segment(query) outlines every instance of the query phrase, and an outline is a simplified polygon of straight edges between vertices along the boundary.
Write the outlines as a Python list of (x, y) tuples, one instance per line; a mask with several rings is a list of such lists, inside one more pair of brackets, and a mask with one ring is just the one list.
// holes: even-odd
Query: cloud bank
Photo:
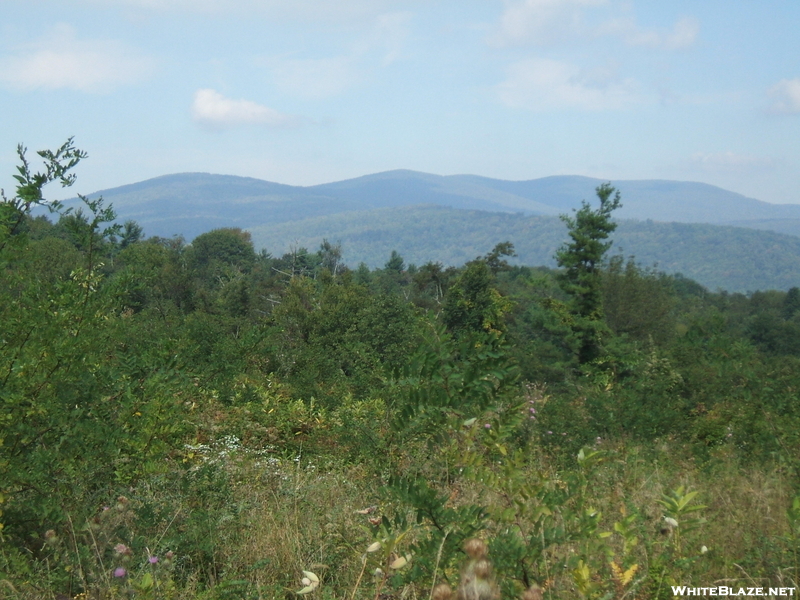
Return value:
[(87, 93), (108, 92), (120, 86), (135, 84), (146, 78), (154, 70), (154, 60), (119, 42), (112, 40), (81, 40), (77, 38), (74, 29), (67, 25), (62, 24), (53, 28), (47, 35), (32, 43), (20, 48), (17, 54), (0, 58), (0, 80), (8, 87), (23, 90), (46, 89), (70, 89)]
[(375, 19), (368, 34), (355, 40), (348, 52), (334, 56), (319, 58), (298, 58), (282, 56), (264, 57), (257, 62), (267, 67), (276, 86), (283, 93), (306, 100), (318, 100), (340, 95), (361, 81), (368, 78), (370, 72), (376, 68), (385, 68), (401, 58), (405, 42), (409, 32), (408, 24), (413, 16), (409, 12), (400, 12), (381, 15)]
[(669, 31), (641, 28), (632, 17), (608, 18), (596, 24), (590, 23), (590, 9), (613, 10), (612, 4), (607, 0), (507, 0), (505, 9), (497, 25), (487, 41), (492, 45), (498, 47), (532, 45), (545, 46), (576, 40), (610, 36), (621, 38), (627, 45), (674, 50), (689, 48), (696, 40), (700, 27), (696, 19), (689, 17), (680, 18)]
[(779, 114), (800, 114), (800, 78), (792, 79), (786, 79), (782, 80), (770, 89), (768, 93), (773, 100), (772, 111)]
[(200, 89), (195, 93), (191, 109), (192, 118), (198, 123), (212, 129), (223, 129), (251, 125), (260, 125), (274, 128), (296, 125), (296, 118), (248, 100), (235, 100), (227, 98), (213, 89)]
[(690, 17), (685, 17), (678, 20), (674, 25), (671, 31), (662, 31), (650, 29), (644, 29), (638, 26), (634, 19), (630, 18), (609, 20), (601, 24), (596, 30), (596, 34), (618, 36), (627, 44), (633, 46), (656, 48), (671, 50), (679, 50), (688, 48), (694, 45), (700, 30), (700, 25), (697, 19)]
[(531, 44), (542, 45), (554, 43), (583, 27), (584, 8), (605, 5), (607, 0), (523, 0), (513, 2), (507, 2), (507, 6), (494, 33), (489, 38), (490, 44), (497, 46), (507, 46)]
[(267, 15), (274, 17), (303, 20), (341, 21), (373, 16), (389, 10), (394, 5), (408, 4), (408, 0), (81, 0), (86, 4), (114, 8), (136, 8), (145, 10), (224, 14)]
[(636, 82), (631, 79), (620, 80), (612, 71), (603, 69), (583, 70), (572, 64), (555, 60), (540, 58), (531, 58), (511, 64), (507, 70), (508, 78), (497, 86), (497, 92), (502, 103), (512, 108), (524, 108), (538, 111), (562, 109), (566, 108), (597, 111), (622, 108), (640, 101)]

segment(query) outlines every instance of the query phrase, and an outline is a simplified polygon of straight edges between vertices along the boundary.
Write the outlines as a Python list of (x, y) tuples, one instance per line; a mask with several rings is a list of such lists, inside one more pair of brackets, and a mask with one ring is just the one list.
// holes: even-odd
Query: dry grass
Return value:
[[(225, 466), (231, 483), (230, 502), (247, 508), (237, 515), (235, 527), (228, 527), (217, 543), (218, 570), (211, 584), (232, 580), (244, 581), (241, 598), (294, 598), (304, 569), (318, 573), (322, 585), (309, 597), (330, 599), (373, 598), (374, 591), (369, 570), (357, 584), (364, 565), (361, 558), (378, 531), (368, 520), (402, 507), (382, 504), (378, 475), (361, 466), (334, 462), (328, 465), (290, 460), (271, 462), (267, 470), (262, 458), (238, 457)], [(608, 459), (597, 471), (588, 488), (589, 500), (603, 515), (602, 528), (609, 531), (624, 512), (636, 509), (642, 516), (641, 542), (636, 551), (642, 577), (655, 551), (665, 548), (669, 541), (657, 531), (664, 512), (657, 500), (680, 485), (701, 492), (695, 500), (707, 506), (701, 513), (708, 522), (684, 534), (687, 562), (676, 575), (679, 584), (710, 585), (721, 582), (725, 585), (793, 586), (797, 580), (796, 554), (790, 553), (791, 543), (786, 511), (794, 493), (787, 476), (780, 468), (743, 467), (728, 453), (720, 452), (712, 462), (700, 465), (691, 457), (681, 454), (668, 442), (644, 450), (629, 446), (606, 447)], [(439, 488), (450, 495), (450, 505), (498, 502), (498, 498), (476, 483), (449, 476), (439, 478)], [(204, 588), (199, 577), (192, 574), (182, 590), (169, 597), (173, 600), (219, 600), (229, 597)], [(30, 600), (43, 597), (40, 588), (1, 581), (0, 598)], [(568, 573), (564, 572), (543, 596), (554, 600), (577, 597)], [(560, 471), (544, 455), (533, 450), (530, 467), (555, 479)], [(405, 590), (409, 597), (429, 597), (431, 582), (419, 582), (416, 587)], [(655, 598), (654, 588), (642, 587), (636, 598)], [(439, 466), (419, 465), (420, 472), (441, 473)], [(379, 507), (369, 514), (358, 513), (374, 504)], [(382, 594), (401, 594), (387, 586)], [(598, 569), (608, 563), (598, 555)], [(700, 547), (705, 546), (710, 550), (701, 556)], [(110, 593), (96, 598), (114, 598)]]

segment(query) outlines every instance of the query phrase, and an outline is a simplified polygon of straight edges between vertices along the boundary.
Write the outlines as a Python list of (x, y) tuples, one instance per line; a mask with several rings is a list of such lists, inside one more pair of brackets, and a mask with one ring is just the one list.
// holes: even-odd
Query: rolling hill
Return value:
[[(362, 262), (373, 268), (383, 266), (393, 250), (397, 250), (407, 263), (422, 264), (431, 260), (448, 265), (458, 265), (490, 251), (496, 243), (507, 240), (514, 243), (518, 256), (509, 262), (513, 264), (556, 266), (553, 256), (567, 236), (566, 227), (557, 217), (463, 210), (428, 205), (407, 207), (387, 208), (317, 217), (282, 224), (254, 227), (250, 229), (255, 245), (280, 255), (292, 246), (316, 250), (324, 238), (341, 243), (345, 261), (352, 266)], [(714, 290), (719, 288), (734, 292), (744, 292), (762, 289), (786, 289), (800, 285), (800, 237), (736, 227), (688, 223), (621, 220), (613, 238), (612, 254), (633, 255), (639, 263), (670, 273), (681, 273)]]
[[(138, 220), (150, 235), (170, 236), (178, 233), (189, 239), (214, 227), (231, 226), (248, 227), (347, 212), (425, 204), (461, 209), (557, 216), (579, 206), (582, 199), (591, 200), (601, 180), (577, 176), (556, 176), (526, 181), (505, 181), (470, 175), (439, 176), (411, 171), (397, 170), (311, 187), (292, 186), (243, 177), (197, 173), (168, 175), (91, 194), (103, 196), (114, 205), (121, 218)], [(800, 236), (800, 205), (777, 205), (763, 202), (703, 183), (650, 180), (637, 181), (611, 181), (622, 193), (623, 205), (616, 217), (626, 219), (729, 225), (774, 230)]]
[[(294, 245), (315, 249), (324, 238), (341, 242), (347, 263), (381, 266), (393, 248), (418, 265), (430, 260), (456, 265), (488, 251), (497, 241), (514, 241), (521, 263), (553, 265), (552, 255), (566, 234), (557, 216), (579, 206), (582, 199), (591, 200), (601, 180), (577, 176), (557, 176), (525, 181), (505, 181), (471, 175), (443, 176), (400, 170), (308, 187), (292, 186), (243, 177), (194, 173), (169, 175), (92, 194), (101, 195), (114, 206), (121, 220), (134, 219), (144, 227), (146, 234), (168, 237), (178, 234), (190, 240), (201, 233), (218, 227), (239, 227), (252, 231), (255, 246), (280, 255)], [(709, 287), (740, 291), (770, 288), (786, 289), (800, 283), (800, 205), (773, 205), (703, 183), (647, 180), (610, 182), (621, 191), (623, 206), (615, 215), (621, 223), (615, 237), (616, 248), (648, 265), (656, 263), (666, 272), (681, 272)]]

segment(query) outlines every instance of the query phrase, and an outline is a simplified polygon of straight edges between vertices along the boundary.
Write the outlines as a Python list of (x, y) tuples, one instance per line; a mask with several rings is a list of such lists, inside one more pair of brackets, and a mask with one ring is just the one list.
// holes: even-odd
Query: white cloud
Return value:
[(374, 16), (388, 10), (395, 4), (407, 4), (409, 0), (233, 0), (81, 0), (85, 3), (97, 6), (138, 8), (147, 10), (166, 11), (177, 11), (228, 14), (232, 13), (245, 14), (265, 14), (273, 17), (309, 20), (332, 20), (337, 21)]
[(684, 17), (676, 22), (671, 33), (665, 36), (663, 45), (669, 49), (680, 49), (687, 48), (694, 45), (700, 30), (700, 25), (697, 19), (690, 17)]
[(40, 39), (19, 49), (16, 55), (0, 58), (0, 81), (13, 88), (25, 90), (66, 88), (86, 92), (105, 92), (120, 86), (133, 84), (147, 77), (155, 67), (153, 60), (117, 41), (111, 40), (78, 40), (72, 27), (62, 24), (53, 28), (51, 32)]
[(337, 56), (320, 58), (301, 58), (271, 57), (260, 60), (270, 70), (276, 86), (283, 92), (299, 98), (315, 100), (331, 97), (342, 93), (365, 77), (370, 68), (376, 64), (386, 67), (400, 58), (408, 31), (407, 25), (411, 17), (410, 13), (391, 13), (378, 16), (367, 35), (354, 42), (349, 52)]
[(496, 87), (501, 101), (509, 107), (530, 109), (539, 111), (568, 108), (584, 110), (601, 110), (618, 109), (639, 102), (636, 82), (630, 79), (620, 80), (611, 69), (583, 70), (574, 65), (559, 61), (539, 58), (530, 58), (513, 64), (507, 69), (508, 78)]
[(296, 118), (279, 112), (271, 108), (246, 100), (233, 100), (225, 97), (213, 89), (200, 89), (195, 93), (191, 111), (193, 119), (200, 124), (213, 128), (219, 129), (247, 125), (262, 125), (270, 127), (282, 127), (296, 124)]
[(694, 18), (686, 17), (679, 19), (670, 30), (645, 29), (640, 27), (632, 17), (606, 19), (597, 26), (587, 22), (587, 13), (590, 8), (614, 9), (613, 5), (607, 0), (507, 0), (506, 7), (495, 30), (488, 40), (490, 44), (497, 46), (532, 45), (548, 45), (570, 40), (612, 35), (622, 38), (627, 44), (673, 50), (687, 48), (694, 44), (699, 32), (699, 22)]
[(571, 35), (579, 34), (583, 27), (583, 10), (587, 7), (605, 5), (607, 0), (517, 0), (512, 2), (507, 2), (507, 6), (494, 33), (488, 38), (491, 44), (499, 46), (530, 44), (541, 45), (553, 43)]
[(377, 18), (375, 26), (365, 44), (364, 53), (373, 48), (378, 48), (383, 54), (382, 65), (387, 66), (401, 57), (403, 48), (409, 33), (408, 25), (412, 17), (410, 12), (395, 12), (381, 15)]
[(800, 113), (800, 78), (792, 79), (786, 79), (782, 80), (770, 89), (768, 93), (773, 99), (772, 111), (781, 114), (796, 114)]
[(671, 31), (662, 31), (640, 28), (633, 18), (612, 19), (604, 22), (596, 28), (596, 35), (611, 35), (621, 37), (628, 45), (675, 50), (688, 48), (695, 43), (700, 29), (699, 23), (695, 18), (685, 17), (678, 20), (674, 25)]

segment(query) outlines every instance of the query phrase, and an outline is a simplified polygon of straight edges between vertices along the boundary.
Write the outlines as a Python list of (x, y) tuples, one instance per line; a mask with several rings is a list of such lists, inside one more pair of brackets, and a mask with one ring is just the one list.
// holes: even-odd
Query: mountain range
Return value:
[[(382, 266), (393, 248), (417, 265), (430, 260), (456, 265), (489, 251), (497, 242), (509, 240), (515, 244), (522, 264), (553, 266), (554, 251), (565, 239), (566, 231), (558, 216), (579, 207), (582, 200), (592, 201), (602, 180), (578, 176), (555, 176), (525, 181), (506, 181), (471, 175), (441, 176), (399, 169), (328, 184), (300, 187), (235, 176), (194, 173), (168, 175), (91, 194), (104, 197), (115, 208), (120, 220), (133, 219), (143, 226), (146, 234), (167, 237), (181, 235), (188, 239), (218, 227), (239, 227), (251, 231), (255, 247), (279, 255), (299, 245), (314, 250), (324, 238), (342, 244), (345, 259), (351, 266), (365, 261), (371, 267)], [(655, 180), (611, 181), (622, 194), (622, 207), (614, 215), (621, 225), (614, 236), (615, 248), (645, 264), (692, 277), (708, 287), (739, 291), (800, 286), (800, 205), (774, 205), (703, 183)]]

